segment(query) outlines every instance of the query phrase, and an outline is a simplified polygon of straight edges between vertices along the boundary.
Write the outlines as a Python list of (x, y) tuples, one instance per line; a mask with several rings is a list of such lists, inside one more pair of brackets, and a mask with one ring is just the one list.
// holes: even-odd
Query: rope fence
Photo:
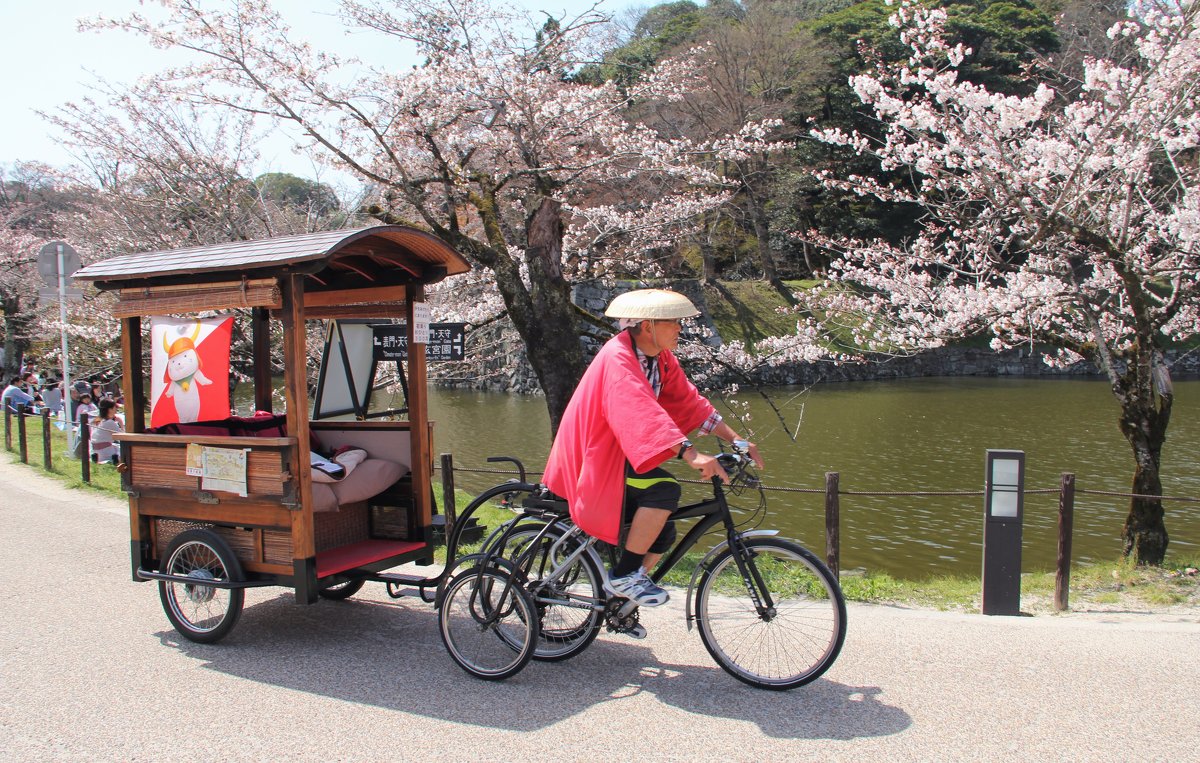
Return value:
[[(838, 495), (864, 497), (982, 497), (986, 495), (984, 490), (865, 491), (849, 490), (839, 490)], [(1076, 495), (1084, 494), (1111, 497), (1137, 499), (1155, 499), (1164, 501), (1190, 503), (1200, 503), (1200, 498), (1152, 495), (1101, 490), (1092, 490), (1076, 488)], [(762, 485), (762, 490), (769, 492), (808, 494), (826, 494), (828, 490), (821, 488), (800, 488)], [(454, 466), (456, 472), (515, 476), (514, 469), (491, 469)], [(1050, 488), (1026, 488), (1023, 492), (1027, 495), (1048, 495), (1061, 493), (1061, 486)], [(678, 479), (680, 483), (704, 486), (709, 483), (700, 480)], [(539, 476), (543, 472), (527, 470), (525, 474)], [(434, 471), (441, 471), (443, 467), (435, 464)]]
[[(1054, 607), (1061, 612), (1068, 608), (1068, 596), (1075, 495), (1090, 495), (1132, 499), (1143, 499), (1192, 503), (1200, 503), (1200, 498), (1173, 496), (1163, 496), (1103, 490), (1086, 490), (1077, 488), (1074, 473), (1063, 473), (1060, 485), (1054, 488), (1021, 489), (1023, 495), (1059, 495), (1057, 557)], [(867, 497), (986, 497), (987, 490), (931, 490), (909, 491), (841, 490), (839, 472), (827, 472), (825, 489), (761, 486), (764, 491), (787, 493), (825, 495), (825, 516), (826, 564), (835, 576), (840, 576), (840, 496)], [(443, 473), (444, 503), (449, 507), (453, 506), (455, 472), (478, 474), (517, 476), (514, 469), (472, 468), (454, 466), (451, 454), (442, 454), (440, 465), (434, 467)], [(681, 479), (681, 484), (708, 485), (706, 481)], [(541, 471), (524, 471), (525, 476), (541, 476)], [(449, 515), (446, 521), (454, 521)]]
[[(1055, 606), (1059, 611), (1067, 609), (1067, 591), (1069, 579), (1074, 502), (1076, 495), (1087, 495), (1197, 504), (1200, 498), (1132, 493), (1104, 490), (1077, 489), (1074, 474), (1064, 472), (1059, 488), (1022, 489), (1024, 495), (1059, 495), (1058, 528), (1058, 561), (1056, 577)], [(770, 486), (760, 486), (764, 491), (783, 493), (825, 495), (825, 517), (826, 563), (835, 576), (840, 575), (840, 500), (842, 496), (857, 497), (985, 497), (986, 490), (925, 490), (913, 491), (841, 490), (839, 472), (827, 472), (825, 489)], [(22, 404), (15, 413), (4, 405), (5, 448), (13, 451), (14, 419), (19, 457), (22, 463), (29, 463), (27, 419), (38, 418), (42, 423), (43, 466), (48, 471), (52, 470), (51, 428), (60, 422), (46, 407), (37, 413), (28, 413)], [(442, 472), (443, 496), (447, 523), (454, 523), (454, 491), (455, 473), (462, 473), (516, 477), (517, 469), (477, 468), (454, 466), (452, 454), (442, 454), (440, 463), (433, 470)], [(81, 453), (80, 466), (82, 480), (91, 481), (90, 430), (87, 414), (82, 414), (78, 425), (68, 423), (58, 428), (68, 431), (68, 448), (75, 447)], [(681, 479), (682, 484), (707, 485), (707, 481)], [(541, 471), (525, 471), (525, 477), (542, 475)], [(77, 430), (79, 442), (74, 444)]]
[(37, 413), (29, 412), (25, 405), (18, 405), (15, 412), (5, 404), (4, 413), (5, 446), (8, 451), (13, 451), (14, 420), (17, 440), (16, 450), (21, 463), (29, 464), (29, 440), (27, 426), (27, 419), (37, 419), (41, 421), (41, 431), (43, 468), (47, 471), (53, 471), (52, 428), (56, 426), (67, 435), (67, 451), (74, 450), (80, 452), (80, 471), (82, 480), (86, 483), (91, 483), (91, 427), (88, 413), (81, 413), (77, 424), (60, 419), (47, 407), (42, 407)]

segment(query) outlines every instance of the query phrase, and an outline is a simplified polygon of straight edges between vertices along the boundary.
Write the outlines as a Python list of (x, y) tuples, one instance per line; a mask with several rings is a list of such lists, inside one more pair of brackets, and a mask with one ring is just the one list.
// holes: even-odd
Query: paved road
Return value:
[(200, 646), (178, 638), (160, 609), (155, 586), (130, 582), (126, 512), (122, 502), (64, 488), (0, 458), (0, 759), (24, 761), (413, 760), (1023, 760), (1200, 760), (1200, 728), (1196, 713), (1200, 668), (1200, 616), (1083, 615), (1001, 618), (851, 606), (849, 636), (838, 664), (820, 681), (789, 693), (758, 692), (731, 679), (710, 661), (696, 634), (686, 632), (679, 603), (646, 613), (651, 636), (643, 643), (605, 633), (588, 652), (565, 664), (534, 664), (506, 683), (474, 681), (450, 662), (438, 637), (432, 607), (411, 600), (391, 601), (376, 584), (351, 601), (298, 606), (282, 588), (251, 591), (239, 627), (220, 645)]

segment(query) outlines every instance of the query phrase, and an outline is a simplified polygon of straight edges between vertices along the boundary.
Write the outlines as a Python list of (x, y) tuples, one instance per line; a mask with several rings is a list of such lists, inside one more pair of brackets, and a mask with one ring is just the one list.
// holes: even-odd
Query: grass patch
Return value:
[[(1106, 610), (1137, 612), (1200, 607), (1200, 559), (1188, 556), (1170, 557), (1163, 567), (1138, 566), (1124, 559), (1112, 563), (1076, 566), (1072, 571), (1068, 596), (1069, 610), (1079, 612)], [(948, 576), (911, 580), (898, 580), (884, 573), (844, 574), (841, 581), (846, 600), (950, 611), (979, 611), (981, 606), (981, 579), (973, 576), (956, 577)], [(1024, 613), (1041, 614), (1054, 612), (1055, 573), (1047, 572), (1022, 574), (1021, 608)]]
[[(789, 300), (768, 283), (761, 281), (728, 281), (704, 287), (709, 317), (725, 342), (741, 340), (748, 346), (769, 336), (795, 333), (795, 315), (784, 314), (779, 311), (791, 306)], [(799, 287), (796, 282), (788, 282), (788, 288)]]
[[(57, 480), (69, 488), (96, 490), (123, 498), (125, 495), (120, 486), (120, 474), (113, 465), (92, 463), (90, 470), (90, 484), (82, 479), (82, 466), (79, 460), (68, 456), (68, 440), (66, 432), (58, 429), (52, 421), (50, 426), (51, 466), (50, 470), (44, 469), (43, 438), (43, 425), (41, 417), (27, 417), (26, 422), (26, 435), (28, 466), (39, 473)], [(7, 452), (11, 462), (19, 463), (17, 424), (14, 417), (11, 433), (13, 448)]]

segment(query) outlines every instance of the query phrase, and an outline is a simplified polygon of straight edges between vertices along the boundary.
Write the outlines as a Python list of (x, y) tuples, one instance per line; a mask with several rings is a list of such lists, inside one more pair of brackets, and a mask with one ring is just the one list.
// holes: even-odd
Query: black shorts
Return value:
[[(658, 467), (643, 473), (634, 472), (632, 466), (626, 463), (626, 498), (624, 510), (624, 521), (627, 525), (632, 519), (638, 508), (643, 507), (668, 510), (672, 512), (678, 508), (682, 493), (680, 483), (665, 469)], [(675, 521), (668, 520), (661, 533), (648, 550), (654, 553), (663, 553), (670, 548), (676, 537)]]

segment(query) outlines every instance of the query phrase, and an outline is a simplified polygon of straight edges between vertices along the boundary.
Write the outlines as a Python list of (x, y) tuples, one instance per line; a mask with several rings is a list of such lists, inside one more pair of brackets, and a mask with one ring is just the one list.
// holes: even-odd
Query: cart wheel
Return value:
[(178, 632), (187, 639), (200, 643), (214, 643), (226, 636), (236, 624), (243, 606), (244, 590), (240, 588), (230, 589), (204, 585), (203, 581), (218, 581), (239, 582), (244, 580), (240, 564), (224, 539), (210, 529), (190, 529), (178, 535), (168, 547), (162, 573), (196, 578), (197, 583), (159, 582), (160, 597), (167, 616)]
[(328, 600), (343, 600), (352, 596), (362, 589), (366, 581), (363, 579), (358, 579), (332, 585), (319, 590), (319, 596)]

